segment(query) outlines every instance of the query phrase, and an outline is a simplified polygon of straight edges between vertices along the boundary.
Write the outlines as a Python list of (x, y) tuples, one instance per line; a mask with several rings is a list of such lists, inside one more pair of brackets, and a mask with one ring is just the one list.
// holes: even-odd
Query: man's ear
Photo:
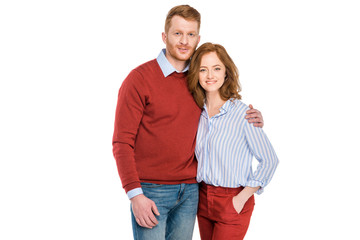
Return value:
[(167, 37), (165, 32), (162, 32), (162, 39), (165, 44), (166, 44), (166, 41)]

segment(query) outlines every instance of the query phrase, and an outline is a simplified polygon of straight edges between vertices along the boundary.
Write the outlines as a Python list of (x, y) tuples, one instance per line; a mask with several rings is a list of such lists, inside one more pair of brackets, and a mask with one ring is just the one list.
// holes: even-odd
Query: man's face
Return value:
[(175, 66), (186, 61), (190, 59), (194, 52), (200, 40), (198, 28), (198, 22), (194, 21), (189, 21), (179, 16), (174, 16), (171, 20), (171, 24), (169, 29), (167, 33), (163, 33), (162, 36), (163, 40), (166, 45), (166, 56), (170, 63)]

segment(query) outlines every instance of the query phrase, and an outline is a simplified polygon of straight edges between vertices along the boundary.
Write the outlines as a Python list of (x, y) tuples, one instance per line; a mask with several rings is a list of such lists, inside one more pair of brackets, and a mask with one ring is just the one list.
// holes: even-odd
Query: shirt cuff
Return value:
[(247, 184), (248, 187), (260, 187), (256, 192), (259, 196), (262, 192), (263, 194), (264, 189), (263, 188), (263, 182), (255, 180), (250, 180)]
[(129, 200), (134, 197), (138, 195), (143, 194), (142, 188), (137, 188), (133, 189), (127, 192), (127, 197), (128, 195)]

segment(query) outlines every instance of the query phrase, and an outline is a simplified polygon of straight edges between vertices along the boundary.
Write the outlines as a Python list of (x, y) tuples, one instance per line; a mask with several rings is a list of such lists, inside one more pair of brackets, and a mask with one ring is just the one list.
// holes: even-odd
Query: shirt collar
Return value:
[(227, 100), (220, 109), (220, 113), (225, 113), (231, 110), (235, 103), (235, 99), (230, 98), (232, 99)]
[[(219, 113), (214, 116), (218, 116), (217, 117), (227, 113), (228, 112), (235, 106), (237, 99), (235, 99), (231, 98), (227, 100), (220, 109), (220, 113)], [(201, 114), (206, 117), (208, 116), (206, 105), (205, 103), (203, 108), (204, 110)]]
[[(160, 53), (156, 59), (162, 71), (164, 76), (166, 77), (173, 73), (174, 72), (176, 72), (181, 73), (175, 69), (168, 60), (165, 55), (166, 51), (166, 49), (162, 49)], [(188, 71), (189, 67), (189, 64), (188, 64), (182, 72), (184, 72)]]

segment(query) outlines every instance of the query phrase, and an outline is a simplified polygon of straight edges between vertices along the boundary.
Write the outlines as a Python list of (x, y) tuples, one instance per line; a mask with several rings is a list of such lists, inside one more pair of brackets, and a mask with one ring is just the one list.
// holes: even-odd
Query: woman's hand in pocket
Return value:
[(239, 214), (242, 210), (245, 204), (248, 200), (260, 187), (249, 187), (247, 186), (237, 195), (233, 197), (232, 201), (235, 209), (238, 213)]
[(237, 213), (239, 214), (242, 210), (246, 202), (247, 201), (243, 201), (239, 195), (235, 196), (234, 196), (232, 200), (233, 205)]

